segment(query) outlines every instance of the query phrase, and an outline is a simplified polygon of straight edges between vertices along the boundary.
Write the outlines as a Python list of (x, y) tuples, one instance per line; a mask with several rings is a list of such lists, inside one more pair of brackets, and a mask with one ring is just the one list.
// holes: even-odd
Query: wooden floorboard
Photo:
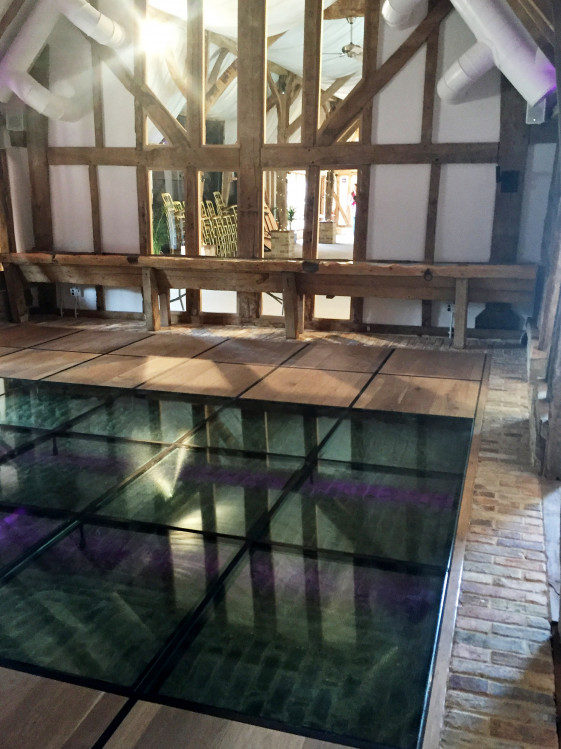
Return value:
[(70, 351), (101, 354), (110, 352), (150, 336), (148, 332), (143, 333), (125, 330), (99, 331), (90, 329), (75, 332), (60, 339), (49, 341), (39, 344), (29, 344), (41, 349)]
[(370, 375), (365, 373), (315, 370), (283, 367), (274, 371), (266, 378), (248, 391), (243, 397), (253, 399), (281, 402), (285, 402), (342, 407), (348, 406), (368, 381)]
[(187, 334), (167, 333), (155, 334), (119, 349), (119, 355), (180, 357), (187, 358), (197, 356), (227, 339), (213, 336), (196, 336)]
[(6, 749), (88, 749), (95, 743), (126, 701), (123, 697), (11, 670), (0, 668), (0, 745)]
[(180, 364), (171, 370), (151, 379), (143, 385), (143, 389), (164, 390), (173, 392), (196, 393), (228, 397), (236, 396), (246, 389), (271, 372), (271, 367), (258, 365), (222, 363), (194, 359)]
[(313, 343), (300, 353), (298, 353), (287, 362), (285, 366), (289, 367), (308, 368), (320, 370), (328, 370), (371, 373), (377, 369), (388, 354), (388, 349), (374, 346), (350, 345), (335, 344), (323, 343)]
[(40, 379), (95, 358), (96, 354), (89, 354), (65, 351), (55, 352), (29, 349), (25, 349), (0, 357), (0, 377), (10, 377), (33, 380)]
[(36, 346), (48, 341), (67, 336), (75, 332), (74, 328), (62, 327), (44, 327), (33, 324), (18, 324), (0, 329), (0, 346), (15, 346), (19, 348), (23, 348), (29, 346)]
[(22, 349), (15, 347), (6, 347), (2, 346), (1, 348), (0, 346), (0, 357), (4, 356), (7, 354), (14, 353)]
[(248, 340), (232, 338), (201, 355), (200, 358), (221, 362), (242, 363), (270, 365), (278, 365), (302, 349), (305, 343), (301, 342), (261, 340)]
[(166, 747), (185, 747), (185, 749), (337, 749), (339, 745), (238, 722), (170, 707), (141, 702), (136, 705), (116, 732), (106, 745), (105, 749), (162, 749)]
[(485, 356), (483, 353), (464, 353), (448, 351), (439, 351), (396, 349), (381, 369), (381, 374), (406, 375), (480, 381), (482, 376)]
[(93, 360), (46, 378), (52, 381), (90, 385), (102, 385), (115, 387), (134, 388), (168, 370), (177, 366), (177, 359), (172, 357), (142, 357), (122, 356), (109, 354), (97, 357)]
[(460, 417), (473, 418), (479, 390), (479, 382), (466, 381), (431, 377), (418, 377), (380, 374), (376, 376), (354, 406), (357, 408)]

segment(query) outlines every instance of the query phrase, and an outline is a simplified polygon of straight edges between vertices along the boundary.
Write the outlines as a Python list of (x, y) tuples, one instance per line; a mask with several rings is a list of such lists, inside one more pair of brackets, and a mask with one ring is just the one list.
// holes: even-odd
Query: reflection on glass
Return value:
[[(131, 685), (184, 616), (197, 605), (206, 592), (208, 585), (237, 551), (237, 546), (230, 542), (215, 543), (181, 532), (166, 534), (149, 534), (86, 525), (81, 527), (52, 547), (21, 573), (0, 588), (0, 655), (24, 662), (109, 681), (122, 685)], [(212, 551), (210, 568), (207, 562), (207, 550)]]
[(74, 389), (71, 393), (68, 388), (58, 388), (34, 383), (17, 389), (0, 397), (0, 423), (8, 425), (52, 429), (57, 428), (69, 420), (93, 408), (102, 402), (103, 398), (90, 394), (86, 390)]
[(219, 447), (235, 450), (244, 450), (262, 453), (291, 455), (301, 457), (308, 455), (321, 441), (336, 422), (336, 418), (328, 416), (310, 409), (303, 413), (282, 410), (269, 404), (263, 409), (245, 405), (225, 408), (206, 424), (206, 428), (199, 431), (189, 438), (189, 444), (204, 447)]
[(315, 474), (310, 477), (298, 492), (291, 495), (271, 521), (270, 536), (271, 540), (364, 555), (371, 555), (404, 561), (445, 566), (448, 562), (463, 476), (425, 477), (413, 474), (354, 469), (344, 465), (321, 461)]
[(204, 410), (202, 406), (198, 406), (189, 401), (188, 397), (172, 398), (155, 395), (143, 396), (123, 395), (87, 416), (79, 420), (73, 427), (73, 431), (83, 433), (152, 441), (173, 442), (183, 435), (197, 423), (204, 419)]
[(152, 458), (158, 451), (154, 446), (112, 442), (103, 440), (77, 437), (59, 437), (55, 436), (7, 462), (0, 465), (0, 501), (15, 505), (28, 505), (70, 510), (82, 509)]
[(253, 525), (266, 514), (290, 477), (301, 465), (298, 461), (283, 458), (253, 459), (177, 449), (135, 481), (123, 488), (110, 503), (99, 510), (101, 515), (164, 524), (187, 529), (244, 536), (248, 535)]
[(404, 749), (413, 749), (417, 742), (436, 625), (442, 580), (431, 576), (418, 577), (325, 559), (308, 560), (295, 553), (255, 551), (229, 585), (219, 611), (210, 611), (203, 627), (162, 686), (160, 693), (287, 724), (294, 730), (315, 729)]
[(0, 511), (0, 566), (4, 566), (13, 561), (25, 551), (39, 542), (51, 533), (57, 527), (64, 521), (32, 515), (23, 507), (18, 507), (11, 511)]
[(435, 471), (463, 473), (465, 467), (471, 436), (472, 421), (468, 419), (383, 412), (369, 412), (355, 411), (341, 422), (322, 451), (321, 457), (332, 460), (357, 462), (380, 466), (411, 469), (421, 471)]

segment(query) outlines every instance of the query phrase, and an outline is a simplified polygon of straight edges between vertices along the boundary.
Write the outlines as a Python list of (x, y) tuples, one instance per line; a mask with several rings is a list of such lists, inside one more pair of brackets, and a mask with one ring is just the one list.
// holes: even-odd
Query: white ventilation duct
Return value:
[(404, 29), (417, 25), (423, 20), (427, 13), (428, 7), (428, 0), (385, 0), (382, 10), (382, 14), (387, 24), (393, 28)]
[(35, 6), (7, 51), (0, 63), (0, 102), (7, 103), (14, 92), (26, 104), (47, 117), (60, 120), (75, 121), (86, 113), (87, 97), (76, 97), (75, 92), (62, 96), (52, 92), (40, 85), (28, 72), (43, 48), (62, 14), (86, 34), (96, 41), (107, 46), (118, 47), (126, 43), (126, 36), (122, 27), (95, 9), (85, 0), (39, 0)]
[[(444, 100), (450, 102), (459, 101), (473, 84), (495, 64), (532, 107), (556, 86), (555, 69), (539, 48), (531, 36), (505, 0), (450, 0), (477, 39), (476, 44), (459, 58), (444, 74), (438, 84), (438, 94)], [(422, 0), (385, 0), (382, 12), (388, 25), (402, 29), (418, 24), (426, 14), (426, 2)]]

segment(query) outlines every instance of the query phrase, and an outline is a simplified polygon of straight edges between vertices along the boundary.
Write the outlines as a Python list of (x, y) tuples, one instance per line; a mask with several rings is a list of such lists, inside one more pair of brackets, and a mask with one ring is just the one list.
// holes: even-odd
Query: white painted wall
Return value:
[[(380, 144), (403, 143), (419, 143), (421, 139), (424, 79), (426, 60), (426, 45), (424, 45), (409, 62), (384, 88), (374, 100), (373, 109), (372, 143)], [(383, 39), (387, 36), (387, 28), (384, 24)]]
[(49, 170), (50, 174), (54, 245), (57, 250), (84, 252), (93, 252), (93, 235), (88, 166), (53, 166)]
[(104, 252), (139, 254), (139, 230), (136, 177), (136, 169), (131, 167), (100, 166), (98, 170), (100, 197), (100, 205), (102, 244)]
[(376, 298), (365, 298), (363, 320), (366, 323), (396, 325), (421, 325), (422, 319), (422, 302), (418, 300), (407, 300)]
[(436, 262), (488, 262), (490, 257), (496, 185), (496, 170), (494, 165), (484, 164), (447, 164), (442, 167), (437, 219), (435, 258)]
[(555, 157), (555, 143), (550, 143), (533, 145), (529, 147), (524, 184), (524, 195), (521, 214), (521, 225), (518, 252), (518, 262), (539, 262), (541, 258), (541, 247), (546, 213)]
[(430, 170), (430, 165), (378, 165), (371, 168), (369, 220), (367, 243), (367, 259), (390, 260), (423, 260), (424, 252)]

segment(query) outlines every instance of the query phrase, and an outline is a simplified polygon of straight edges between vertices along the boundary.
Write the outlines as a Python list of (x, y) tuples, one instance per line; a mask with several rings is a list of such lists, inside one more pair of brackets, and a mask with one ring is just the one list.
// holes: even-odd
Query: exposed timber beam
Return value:
[(100, 57), (123, 85), (142, 106), (154, 124), (172, 145), (189, 145), (186, 132), (184, 128), (161, 102), (146, 84), (136, 80), (116, 54), (100, 44), (93, 42), (98, 48)]
[[(334, 97), (336, 93), (352, 76), (352, 74), (336, 79), (329, 87), (321, 92), (321, 105), (324, 106)], [(289, 125), (288, 132), (288, 136), (289, 138), (296, 133), (297, 130), (301, 127), (302, 119), (302, 115), (300, 115)]]
[(404, 42), (373, 75), (360, 81), (341, 105), (329, 116), (320, 129), (317, 141), (318, 145), (333, 145), (343, 133), (359, 118), (364, 107), (407, 63), (427, 40), (434, 31), (452, 10), (449, 0), (438, 0), (435, 6), (421, 23)]
[(349, 17), (361, 17), (365, 15), (365, 0), (338, 0), (324, 11), (323, 16), (325, 20), (332, 20), (341, 19)]
[(14, 20), (24, 4), (25, 0), (12, 0), (12, 1), (8, 8), (0, 20), (0, 39), (2, 36), (9, 27)]

